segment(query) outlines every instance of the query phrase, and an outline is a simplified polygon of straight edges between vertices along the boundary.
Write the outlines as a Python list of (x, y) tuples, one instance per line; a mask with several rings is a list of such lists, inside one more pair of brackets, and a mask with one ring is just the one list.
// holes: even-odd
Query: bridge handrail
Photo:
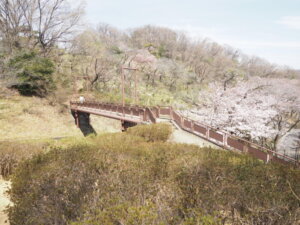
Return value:
[(261, 146), (258, 144), (242, 138), (240, 137), (235, 136), (225, 131), (222, 131), (218, 129), (211, 127), (213, 126), (206, 125), (197, 121), (192, 120), (186, 117), (182, 116), (185, 119), (192, 121), (194, 123), (201, 124), (199, 125), (205, 126), (211, 130), (218, 131), (216, 132), (221, 133), (227, 135), (227, 137), (230, 137), (236, 140), (249, 144), (250, 146), (254, 146), (261, 149), (257, 149), (259, 150), (263, 150), (272, 154), (283, 157), (289, 160), (297, 162), (299, 162), (293, 158), (290, 157), (274, 151), (265, 147)]
[[(281, 157), (293, 163), (298, 164), (299, 164), (299, 161), (286, 155), (276, 152), (270, 149), (264, 147), (252, 142), (239, 137), (234, 136), (225, 131), (222, 131), (213, 127), (202, 123), (198, 121), (195, 121), (182, 115), (178, 112), (177, 112), (171, 107), (170, 106), (170, 111), (172, 111), (178, 114), (181, 118), (181, 120), (185, 120), (189, 121), (193, 124), (198, 124), (204, 127), (208, 130), (208, 133), (211, 130), (221, 134), (223, 135), (223, 139), (227, 138), (229, 137), (242, 143), (243, 144), (247, 143), (246, 147), (256, 147), (258, 151), (265, 152), (269, 153), (276, 157), (277, 156)], [(182, 129), (186, 130), (187, 128), (184, 124), (180, 123), (182, 124), (178, 124)], [(226, 141), (222, 146), (223, 147), (227, 148), (228, 145), (227, 140)], [(210, 139), (212, 138), (207, 137), (207, 139), (213, 142), (215, 142), (215, 140)], [(195, 132), (191, 130), (187, 130), (190, 132), (195, 134)], [(272, 158), (268, 160), (268, 161), (273, 159)], [(235, 148), (233, 147), (231, 146), (231, 148)]]
[[(104, 104), (112, 105), (117, 106), (122, 106), (120, 107), (124, 106), (120, 103), (103, 102), (95, 101), (90, 101), (92, 100), (81, 102), (78, 100), (73, 100), (69, 102), (71, 103), (69, 104), (84, 104), (89, 103)], [(145, 107), (143, 106), (132, 104), (125, 104), (124, 107), (130, 107), (145, 108), (146, 106)]]
[(147, 114), (148, 112), (149, 119), (150, 119), (152, 123), (156, 123), (156, 117), (152, 111), (148, 106), (146, 109)]
[[(70, 101), (71, 108), (74, 105), (78, 106), (89, 107), (93, 106), (96, 108), (108, 111), (112, 111), (124, 114), (124, 116), (129, 114), (130, 112), (130, 116), (136, 116), (140, 117), (141, 120), (146, 122), (148, 119), (147, 120), (147, 114), (149, 114), (149, 112), (146, 112), (146, 108), (135, 105), (128, 105), (128, 104), (123, 107), (123, 105), (122, 104), (108, 103), (104, 102), (88, 101), (81, 102), (79, 101)], [(152, 115), (148, 116), (149, 119), (153, 121), (150, 122), (156, 122), (156, 118), (154, 116), (154, 118), (150, 116)], [(111, 106), (110, 110), (102, 106)], [(112, 107), (116, 107), (115, 110), (111, 110)], [(127, 112), (130, 111), (129, 113)]]

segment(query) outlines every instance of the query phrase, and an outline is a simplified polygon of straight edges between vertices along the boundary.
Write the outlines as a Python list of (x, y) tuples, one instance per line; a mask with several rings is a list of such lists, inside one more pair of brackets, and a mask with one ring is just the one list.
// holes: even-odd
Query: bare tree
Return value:
[(114, 68), (113, 64), (109, 59), (103, 58), (96, 58), (94, 61), (94, 72), (93, 70), (94, 75), (93, 76), (89, 76), (89, 79), (91, 88), (92, 90), (96, 83), (96, 82), (100, 82), (101, 83), (106, 87), (106, 85), (112, 78), (110, 71)]
[(81, 5), (77, 7), (72, 8), (67, 0), (0, 0), (0, 34), (2, 34), (2, 39), (7, 43), (10, 50), (11, 50), (15, 47), (20, 48), (24, 45), (23, 47), (32, 48), (40, 46), (45, 53), (59, 41), (63, 41), (73, 32), (81, 17), (83, 8)]
[(121, 33), (117, 28), (115, 28), (108, 24), (103, 23), (99, 23), (101, 24), (98, 24), (97, 29), (96, 27), (97, 34), (102, 42), (103, 42), (109, 47), (118, 45), (118, 43), (123, 35), (122, 31)]
[(38, 33), (38, 39), (36, 44), (40, 44), (43, 50), (46, 51), (59, 41), (63, 40), (72, 34), (74, 28), (78, 23), (82, 15), (82, 11), (80, 7), (72, 9), (66, 0), (37, 0), (37, 16), (36, 29)]
[(19, 38), (22, 31), (26, 26), (26, 21), (24, 16), (23, 9), (27, 8), (27, 1), (13, 0), (0, 0), (0, 27), (1, 33), (0, 31), (2, 41), (8, 46), (10, 51), (13, 47), (20, 47)]

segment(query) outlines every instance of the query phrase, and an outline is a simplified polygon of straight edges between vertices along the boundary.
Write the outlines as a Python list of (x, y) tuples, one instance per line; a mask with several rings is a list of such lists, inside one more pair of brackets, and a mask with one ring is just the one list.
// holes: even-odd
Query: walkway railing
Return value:
[[(124, 106), (117, 104), (99, 102), (87, 101), (83, 103), (76, 101), (71, 101), (71, 110), (76, 110), (80, 111), (80, 107), (103, 110), (113, 113), (119, 113), (122, 117), (122, 119), (130, 121), (128, 118), (133, 115), (140, 119), (133, 122), (142, 123), (156, 123), (156, 119), (162, 116), (166, 116), (177, 124), (182, 129), (200, 137), (208, 141), (225, 149), (238, 151), (241, 152), (246, 153), (267, 163), (270, 162), (278, 162), (286, 164), (288, 163), (298, 166), (300, 165), (299, 161), (286, 155), (281, 154), (243, 139), (232, 135), (226, 132), (215, 129), (214, 128), (200, 122), (192, 120), (182, 115), (171, 107), (143, 107), (132, 105), (128, 105)], [(90, 110), (90, 114), (96, 111)]]

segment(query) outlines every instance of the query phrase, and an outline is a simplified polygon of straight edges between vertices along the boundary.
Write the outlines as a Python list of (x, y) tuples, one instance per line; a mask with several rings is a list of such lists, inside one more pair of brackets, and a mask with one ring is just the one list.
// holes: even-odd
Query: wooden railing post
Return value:
[(227, 136), (228, 138), (227, 133), (224, 133), (223, 136), (223, 146), (226, 147), (227, 145)]
[(208, 141), (209, 139), (209, 127), (206, 126), (206, 137)]
[(143, 117), (144, 121), (147, 121), (147, 113), (145, 109), (143, 109), (144, 113), (144, 119)]
[(170, 114), (170, 119), (173, 120), (174, 120), (173, 113), (173, 108), (171, 107), (169, 108)]
[(143, 121), (145, 121), (146, 123), (147, 119), (146, 110), (144, 108), (143, 111)]
[(156, 116), (156, 118), (159, 118), (160, 114), (159, 116), (159, 111), (158, 107), (154, 107)]
[(267, 156), (266, 163), (269, 163), (270, 159), (270, 156), (268, 152)]
[(247, 143), (243, 143), (243, 151), (244, 153), (248, 153), (249, 148)]
[(183, 120), (184, 120), (181, 114), (180, 117), (180, 127), (183, 128), (184, 128), (184, 124)]

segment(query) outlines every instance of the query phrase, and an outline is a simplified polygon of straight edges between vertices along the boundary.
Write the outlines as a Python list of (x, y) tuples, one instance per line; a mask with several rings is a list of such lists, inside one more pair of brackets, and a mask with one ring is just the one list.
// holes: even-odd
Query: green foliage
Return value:
[[(48, 152), (42, 153), (20, 164), (12, 178), (12, 188), (10, 192), (13, 204), (8, 211), (11, 225), (62, 224), (84, 225), (89, 224), (208, 224), (295, 224), (299, 217), (299, 200), (300, 188), (299, 184), (300, 172), (291, 168), (275, 164), (266, 165), (257, 160), (247, 156), (208, 148), (199, 148), (192, 145), (174, 144), (166, 142), (151, 142), (148, 136), (140, 135), (137, 131), (144, 132), (147, 126), (141, 126), (126, 133), (108, 134), (75, 141), (70, 140), (60, 143), (62, 147), (54, 147)], [(159, 134), (161, 129), (156, 129)], [(154, 128), (148, 128), (153, 132)]]
[(144, 46), (146, 48), (154, 47), (155, 46), (151, 43), (145, 43)]
[(147, 141), (150, 142), (156, 142), (160, 141), (164, 142), (167, 141), (170, 136), (172, 132), (172, 129), (170, 125), (168, 124), (162, 123), (158, 123), (156, 124), (152, 124), (147, 126), (143, 125), (139, 125), (134, 127), (129, 128), (127, 132), (130, 134), (142, 137)]
[(164, 45), (160, 45), (157, 50), (156, 55), (158, 58), (164, 57), (168, 56), (166, 55), (167, 53), (167, 51)]
[(33, 52), (23, 53), (11, 59), (9, 64), (10, 68), (16, 71), (16, 75), (18, 79), (18, 84), (13, 86), (23, 95), (30, 96), (36, 95), (34, 96), (44, 97), (48, 94), (55, 89), (55, 84), (52, 77), (55, 70), (55, 67), (53, 63), (50, 59), (41, 57), (37, 55), (37, 54)]
[(115, 54), (119, 55), (125, 53), (117, 46), (112, 46), (111, 49), (111, 51)]

